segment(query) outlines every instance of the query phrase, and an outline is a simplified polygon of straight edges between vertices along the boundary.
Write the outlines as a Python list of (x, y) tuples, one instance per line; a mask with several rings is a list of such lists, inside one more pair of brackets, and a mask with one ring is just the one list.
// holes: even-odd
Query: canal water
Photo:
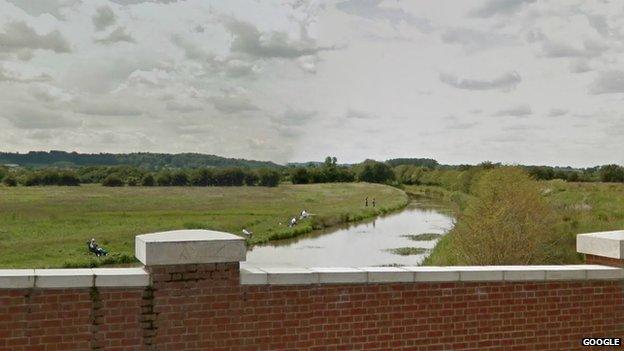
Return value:
[(420, 241), (412, 240), (405, 236), (426, 233), (444, 234), (453, 226), (453, 218), (450, 211), (438, 202), (423, 197), (411, 201), (404, 210), (359, 223), (316, 232), (286, 240), (276, 241), (250, 248), (247, 254), (247, 263), (261, 265), (322, 267), (339, 266), (348, 267), (361, 266), (410, 265), (419, 265), (429, 252), (415, 255), (401, 255), (394, 253), (393, 249), (406, 247), (432, 249), (438, 240)]

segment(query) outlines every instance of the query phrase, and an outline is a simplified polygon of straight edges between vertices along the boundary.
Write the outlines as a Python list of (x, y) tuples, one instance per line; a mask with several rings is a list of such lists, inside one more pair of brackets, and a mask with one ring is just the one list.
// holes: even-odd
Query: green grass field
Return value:
[[(30, 268), (49, 267), (82, 267), (133, 262), (134, 258), (134, 237), (139, 234), (168, 230), (206, 228), (239, 234), (244, 227), (254, 232), (250, 244), (285, 238), (348, 221), (354, 221), (404, 207), (409, 200), (402, 190), (383, 185), (363, 183), (341, 183), (337, 184), (283, 185), (275, 188), (255, 187), (133, 187), (109, 188), (96, 185), (85, 185), (78, 187), (0, 187), (0, 267), (26, 267)], [(97, 259), (86, 251), (86, 241), (93, 237), (112, 253), (108, 259)], [(286, 227), (287, 220), (305, 208), (315, 216), (293, 228)], [(365, 196), (377, 199), (377, 209), (363, 207)]]

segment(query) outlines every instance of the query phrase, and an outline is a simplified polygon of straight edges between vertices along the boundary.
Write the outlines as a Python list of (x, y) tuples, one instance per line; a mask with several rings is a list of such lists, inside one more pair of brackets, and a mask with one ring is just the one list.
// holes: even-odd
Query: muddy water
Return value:
[(403, 247), (418, 247), (428, 249), (433, 248), (437, 240), (425, 241), (415, 241), (404, 236), (410, 234), (433, 233), (445, 234), (452, 226), (453, 219), (449, 210), (435, 201), (420, 198), (413, 200), (404, 210), (374, 219), (356, 224), (313, 233), (292, 239), (273, 242), (251, 248), (247, 254), (247, 262), (251, 264), (268, 265), (278, 265), (320, 267), (339, 266), (418, 265), (428, 253), (404, 256), (393, 253), (392, 249)]

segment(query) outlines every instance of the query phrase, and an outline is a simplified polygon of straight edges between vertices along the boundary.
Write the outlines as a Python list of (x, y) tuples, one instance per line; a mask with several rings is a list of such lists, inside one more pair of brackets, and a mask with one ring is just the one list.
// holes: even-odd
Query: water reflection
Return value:
[(430, 249), (435, 245), (436, 241), (417, 241), (411, 240), (404, 236), (409, 234), (432, 233), (444, 233), (453, 226), (450, 211), (440, 204), (430, 200), (417, 199), (413, 201), (402, 211), (357, 224), (309, 234), (292, 239), (273, 242), (264, 245), (251, 248), (247, 255), (247, 262), (252, 264), (273, 265), (288, 265), (321, 267), (334, 266), (366, 266), (399, 264), (404, 265), (417, 265), (425, 258), (427, 254), (403, 256), (392, 253), (387, 250), (402, 247), (420, 247)]

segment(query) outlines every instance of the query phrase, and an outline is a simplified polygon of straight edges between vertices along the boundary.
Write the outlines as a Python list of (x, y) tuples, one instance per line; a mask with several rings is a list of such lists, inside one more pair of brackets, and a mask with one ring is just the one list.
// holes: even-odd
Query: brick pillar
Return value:
[(246, 252), (244, 240), (232, 234), (203, 230), (184, 230), (136, 236), (136, 256), (143, 263), (150, 274), (151, 284), (149, 293), (144, 296), (142, 321), (144, 330), (144, 347), (149, 350), (191, 350), (216, 349), (227, 344), (232, 337), (231, 330), (219, 330), (217, 325), (235, 325), (240, 322), (236, 313), (231, 312), (239, 309), (241, 303), (239, 262), (245, 260)]
[(583, 234), (577, 235), (577, 252), (585, 254), (586, 262), (588, 264), (595, 264), (612, 266), (624, 268), (624, 231), (611, 231), (607, 232), (602, 232)]

